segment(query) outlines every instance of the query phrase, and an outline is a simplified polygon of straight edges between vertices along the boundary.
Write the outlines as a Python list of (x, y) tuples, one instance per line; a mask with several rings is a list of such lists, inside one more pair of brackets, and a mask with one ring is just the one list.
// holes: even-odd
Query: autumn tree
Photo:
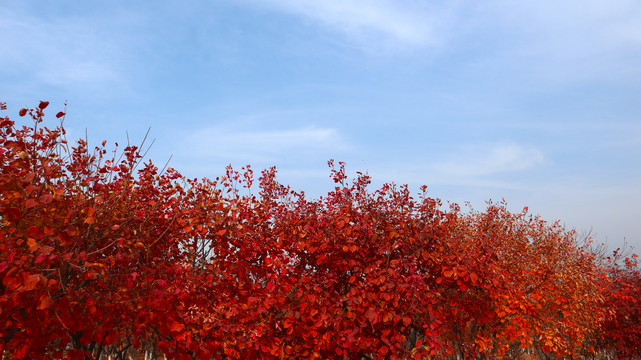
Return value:
[(638, 265), (637, 255), (632, 254), (628, 257), (620, 257), (620, 251), (616, 250), (610, 256), (606, 257), (608, 273), (604, 281), (606, 301), (605, 309), (609, 315), (602, 325), (602, 336), (597, 338), (602, 349), (616, 353), (619, 358), (636, 358), (641, 357), (641, 270)]
[[(173, 293), (169, 293), (168, 285), (179, 264), (184, 234), (177, 221), (181, 209), (179, 175), (171, 170), (162, 174), (150, 163), (141, 165), (138, 147), (126, 146), (120, 158), (109, 157), (104, 143), (91, 151), (85, 141), (79, 140), (73, 148), (66, 142), (64, 127), (49, 129), (41, 125), (48, 102), (41, 102), (36, 109), (20, 109), (20, 116), (30, 118), (31, 126), (14, 127), (15, 123), (7, 118), (1, 120), (0, 182), (2, 209), (0, 273), (2, 277), (0, 304), (0, 349), (11, 352), (14, 359), (47, 357), (56, 358), (100, 358), (105, 351), (116, 351), (172, 335), (166, 320), (179, 316), (173, 308)], [(64, 119), (65, 113), (59, 112), (56, 117)], [(143, 165), (136, 175), (135, 168)]]
[(171, 168), (160, 169), (141, 155), (143, 145), (109, 149), (106, 142), (92, 148), (84, 139), (69, 145), (62, 122), (66, 113), (59, 112), (60, 125), (52, 129), (42, 125), (49, 102), (40, 102), (36, 108), (19, 110), (21, 126), (6, 117), (0, 119), (0, 354), (14, 359), (81, 359), (130, 358), (140, 351), (176, 359), (304, 358), (309, 359), (468, 359), (517, 357), (526, 349), (544, 359), (586, 357), (603, 350), (621, 357), (640, 356), (641, 277), (633, 256), (620, 265), (609, 263), (578, 242), (575, 233), (526, 212), (509, 212), (505, 203), (489, 203), (485, 210), (464, 212), (456, 203), (448, 207), (428, 196), (426, 186), (414, 197), (407, 186), (388, 184), (372, 191), (367, 173), (348, 180), (344, 163), (328, 162), (335, 189), (314, 200), (278, 182), (275, 168), (264, 170), (255, 182), (251, 166), (237, 171), (230, 167), (216, 179), (187, 179)]

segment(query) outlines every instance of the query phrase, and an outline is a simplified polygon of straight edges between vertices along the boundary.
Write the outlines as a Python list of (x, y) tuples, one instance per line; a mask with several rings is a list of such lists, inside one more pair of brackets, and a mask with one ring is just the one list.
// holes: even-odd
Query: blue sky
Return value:
[(171, 165), (189, 177), (216, 177), (230, 163), (238, 168), (249, 163), (256, 171), (275, 164), (282, 182), (317, 197), (332, 188), (326, 161), (346, 161), (349, 172), (368, 171), (376, 187), (385, 182), (406, 183), (415, 191), (424, 183), (433, 197), (483, 208), (485, 200), (505, 198), (513, 211), (525, 206), (549, 220), (558, 220), (582, 233), (591, 229), (596, 240), (617, 248), (626, 238), (639, 254), (641, 246), (641, 4), (638, 0), (481, 1), (337, 0), (100, 1), (82, 2), (61, 0), (54, 2), (32, 1), (0, 1), (0, 34), (4, 46), (0, 55), (0, 98), (9, 104), (9, 116), (16, 117), (19, 109), (49, 99), (52, 116), (68, 101), (66, 125), (74, 138), (86, 136), (97, 145), (102, 140), (124, 142), (125, 130), (134, 144), (140, 141), (149, 127), (155, 142), (148, 156), (161, 167), (172, 154)]

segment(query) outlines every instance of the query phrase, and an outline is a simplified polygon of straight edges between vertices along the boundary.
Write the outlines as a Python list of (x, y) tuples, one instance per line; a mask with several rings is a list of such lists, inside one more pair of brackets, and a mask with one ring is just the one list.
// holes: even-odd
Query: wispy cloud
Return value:
[(304, 17), (346, 36), (351, 40), (362, 46), (379, 46), (392, 44), (407, 46), (422, 46), (437, 43), (442, 35), (437, 33), (447, 18), (451, 6), (433, 5), (427, 6), (414, 1), (371, 0), (366, 2), (353, 0), (273, 0), (261, 1), (259, 5), (255, 0), (245, 0), (260, 6), (266, 6), (272, 9)]
[(4, 8), (5, 13), (0, 24), (0, 32), (3, 37), (5, 51), (0, 58), (0, 73), (4, 76), (19, 76), (23, 79), (22, 84), (33, 83), (39, 85), (45, 84), (70, 89), (89, 87), (93, 89), (124, 82), (124, 77), (118, 69), (124, 53), (120, 39), (108, 36), (107, 31), (101, 31), (98, 24), (91, 21), (84, 21), (59, 18), (49, 19), (31, 16), (22, 12), (18, 13)]
[(638, 27), (641, 22), (641, 3), (633, 0), (613, 0), (609, 1), (589, 0), (567, 0), (555, 2), (544, 2), (532, 0), (513, 2), (494, 1), (485, 6), (479, 15), (486, 22), (490, 19), (505, 26), (505, 35), (518, 37), (518, 43), (512, 55), (519, 58), (533, 69), (549, 78), (570, 79), (608, 79), (641, 75), (637, 64), (641, 51), (641, 32)]
[(413, 184), (464, 185), (472, 186), (513, 188), (522, 186), (508, 182), (500, 177), (515, 172), (529, 170), (544, 162), (544, 156), (542, 151), (534, 147), (510, 142), (497, 143), (472, 144), (462, 145), (451, 151), (443, 154), (431, 161), (421, 161), (417, 159), (412, 164), (406, 163), (382, 164), (373, 169), (372, 173), (381, 178), (394, 178), (396, 182)]
[(348, 150), (350, 147), (337, 130), (332, 128), (324, 128), (311, 126), (297, 128), (273, 130), (254, 130), (242, 129), (237, 126), (228, 126), (223, 125), (206, 128), (188, 137), (190, 151), (200, 157), (245, 161), (249, 163), (263, 162), (271, 162), (283, 159), (296, 160), (302, 160), (309, 156), (324, 157), (328, 154)]
[(529, 169), (543, 161), (543, 155), (541, 151), (535, 148), (514, 143), (499, 143), (497, 144), (492, 144), (470, 145), (464, 146), (458, 151), (446, 156), (444, 160), (433, 165), (433, 168), (439, 173), (456, 178), (473, 178), (495, 174)]

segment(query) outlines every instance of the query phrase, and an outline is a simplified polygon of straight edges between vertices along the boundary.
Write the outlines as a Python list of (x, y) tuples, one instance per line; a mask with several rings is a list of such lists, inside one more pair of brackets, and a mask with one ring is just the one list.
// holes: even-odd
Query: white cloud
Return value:
[(267, 6), (273, 9), (300, 16), (313, 20), (328, 28), (341, 33), (362, 46), (368, 47), (372, 46), (377, 47), (386, 44), (391, 44), (409, 46), (422, 46), (437, 43), (442, 34), (436, 34), (448, 17), (451, 5), (446, 6), (433, 4), (429, 6), (415, 1), (370, 0), (366, 2), (353, 0), (270, 0), (258, 2), (247, 0), (259, 6)]
[(476, 4), (451, 1), (422, 2), (413, 0), (238, 0), (237, 2), (301, 17), (339, 35), (333, 38), (346, 41), (368, 52), (391, 51), (437, 46), (444, 53), (465, 51), (470, 61), (488, 66), (503, 73), (512, 69), (522, 74), (533, 74), (535, 78), (556, 79), (560, 81), (590, 79), (617, 79), (641, 75), (637, 64), (641, 51), (641, 32), (638, 25), (641, 21), (641, 2), (634, 0), (563, 0), (555, 2), (544, 2), (533, 0), (510, 2), (492, 0)]
[(24, 84), (31, 82), (56, 86), (70, 89), (77, 86), (94, 89), (121, 83), (125, 80), (118, 69), (124, 53), (120, 39), (115, 38), (93, 21), (83, 21), (76, 19), (47, 19), (9, 10), (3, 9), (6, 13), (0, 23), (0, 32), (4, 40), (5, 50), (0, 58), (0, 73), (6, 76), (21, 76)]
[(188, 137), (190, 153), (197, 154), (198, 157), (232, 159), (245, 161), (249, 163), (262, 162), (272, 162), (284, 159), (301, 161), (310, 156), (324, 157), (329, 154), (346, 150), (350, 148), (336, 129), (315, 127), (311, 126), (291, 129), (271, 130), (249, 130), (241, 129), (237, 126), (227, 126), (221, 125), (202, 130)]
[(547, 78), (570, 79), (596, 78), (601, 79), (622, 78), (641, 75), (637, 64), (641, 51), (641, 2), (632, 0), (567, 0), (552, 2), (530, 0), (514, 2), (494, 1), (483, 8), (481, 14), (484, 22), (491, 21), (502, 24), (506, 36), (516, 36), (519, 44), (514, 46), (512, 55), (540, 74), (544, 74)]
[(523, 189), (524, 185), (514, 183), (500, 178), (504, 175), (515, 172), (529, 170), (544, 162), (544, 156), (541, 150), (528, 146), (509, 142), (504, 143), (493, 143), (461, 145), (455, 150), (444, 154), (439, 157), (432, 156), (433, 161), (423, 161), (416, 159), (411, 163), (381, 164), (370, 171), (377, 179), (392, 179), (396, 182), (400, 183), (440, 185), (459, 185), (502, 188)]
[(433, 165), (434, 169), (439, 173), (447, 175), (447, 177), (468, 178), (473, 178), (490, 175), (498, 173), (510, 172), (529, 169), (543, 161), (543, 155), (541, 151), (535, 148), (512, 143), (500, 143), (498, 144), (489, 144), (466, 146), (462, 148), (458, 151), (446, 157), (444, 160)]

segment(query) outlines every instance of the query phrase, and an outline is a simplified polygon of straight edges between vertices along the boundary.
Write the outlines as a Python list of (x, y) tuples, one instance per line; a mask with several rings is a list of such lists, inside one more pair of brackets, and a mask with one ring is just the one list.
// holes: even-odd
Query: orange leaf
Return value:
[(42, 310), (48, 308), (51, 302), (51, 298), (47, 295), (45, 294), (40, 297), (38, 306), (37, 307), (38, 310)]
[(39, 247), (37, 246), (38, 244), (36, 240), (32, 238), (28, 238), (27, 241), (27, 245), (29, 246), (30, 250), (30, 252), (36, 251)]
[(35, 274), (30, 274), (32, 275), (28, 275), (25, 280), (24, 285), (25, 290), (30, 290), (34, 289), (37, 285), (39, 281), (39, 275)]
[(174, 321), (171, 326), (170, 329), (171, 332), (180, 332), (184, 330), (184, 325), (176, 321)]
[(471, 274), (470, 272), (470, 278), (473, 284), (476, 284), (478, 280), (478, 277), (476, 273), (472, 272)]

